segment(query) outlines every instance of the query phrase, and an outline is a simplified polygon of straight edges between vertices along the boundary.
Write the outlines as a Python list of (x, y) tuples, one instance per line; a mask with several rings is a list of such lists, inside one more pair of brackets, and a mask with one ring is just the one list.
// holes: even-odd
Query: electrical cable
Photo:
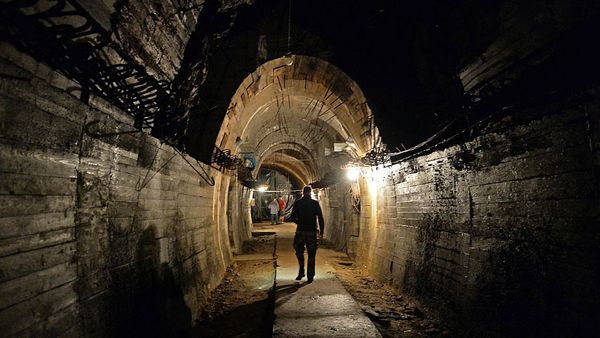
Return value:
[[(390, 165), (397, 164), (404, 161), (411, 159), (424, 154), (433, 150), (440, 146), (449, 142), (468, 131), (472, 130), (479, 125), (491, 119), (496, 113), (492, 113), (475, 123), (466, 128), (465, 128), (443, 140), (429, 147), (417, 152), (407, 156), (392, 160)], [(403, 152), (404, 153), (407, 151)]]

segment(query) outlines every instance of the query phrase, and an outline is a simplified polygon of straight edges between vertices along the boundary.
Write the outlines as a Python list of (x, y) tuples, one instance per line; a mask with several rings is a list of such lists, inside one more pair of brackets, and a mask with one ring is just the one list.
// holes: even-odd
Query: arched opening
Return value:
[[(254, 146), (257, 151), (273, 145), (276, 139), (308, 145), (314, 149), (322, 141), (347, 141), (351, 139), (356, 145), (357, 154), (362, 155), (379, 143), (379, 135), (372, 121), (373, 117), (364, 95), (356, 83), (339, 69), (326, 61), (307, 56), (295, 55), (272, 60), (260, 66), (244, 80), (232, 98), (215, 143), (224, 148), (231, 149), (236, 139), (240, 138)], [(265, 138), (271, 138), (272, 142), (266, 142)]]
[[(294, 190), (299, 190), (302, 186), (321, 181), (326, 186), (337, 183), (341, 177), (341, 167), (353, 158), (359, 158), (381, 143), (378, 131), (373, 122), (373, 116), (363, 92), (356, 83), (337, 67), (321, 59), (300, 55), (291, 55), (266, 62), (245, 78), (233, 96), (215, 142), (220, 149), (228, 149), (236, 156), (250, 156), (256, 161), (251, 176), (263, 184), (265, 180), (260, 173), (266, 169), (281, 173), (294, 182)], [(255, 208), (261, 208), (264, 201), (257, 201), (258, 194), (252, 196)], [(269, 192), (287, 194), (291, 191), (281, 191), (275, 187), (268, 187)], [(252, 214), (255, 218), (257, 213), (253, 210)], [(320, 194), (324, 198), (329, 194)]]

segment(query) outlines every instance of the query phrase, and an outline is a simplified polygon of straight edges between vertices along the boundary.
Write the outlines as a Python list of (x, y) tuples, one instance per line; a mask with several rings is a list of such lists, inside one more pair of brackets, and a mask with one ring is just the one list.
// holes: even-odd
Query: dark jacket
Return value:
[(319, 223), (320, 233), (323, 234), (324, 228), (324, 221), (322, 211), (318, 202), (319, 201), (314, 200), (308, 196), (304, 196), (294, 203), (291, 216), (291, 220), (297, 224), (297, 231), (317, 231), (317, 217)]

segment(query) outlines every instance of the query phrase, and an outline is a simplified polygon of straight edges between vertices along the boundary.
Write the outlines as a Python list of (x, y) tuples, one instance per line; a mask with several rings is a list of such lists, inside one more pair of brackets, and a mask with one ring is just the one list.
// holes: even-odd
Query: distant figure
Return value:
[(278, 200), (279, 208), (279, 224), (283, 223), (284, 221), (284, 216), (286, 205), (286, 204), (282, 196), (279, 196)]
[(274, 199), (269, 203), (268, 207), (270, 212), (271, 222), (271, 224), (277, 224), (279, 212), (279, 204), (277, 200), (278, 199)]
[(251, 217), (253, 221), (257, 219), (258, 219), (258, 212), (256, 204), (256, 200), (255, 198), (251, 198), (249, 202), (249, 204), (251, 211)]
[[(305, 276), (304, 269), (304, 247), (306, 246), (308, 256), (307, 277), (308, 283), (312, 283), (315, 272), (315, 259), (317, 248), (317, 236), (322, 239), (324, 228), (324, 221), (321, 209), (319, 203), (311, 198), (311, 193), (312, 189), (309, 185), (303, 188), (303, 197), (298, 200), (294, 203), (291, 216), (291, 220), (297, 224), (296, 233), (294, 239), (294, 247), (299, 265), (299, 272), (296, 280), (300, 280)], [(319, 223), (319, 231), (317, 228), (317, 218)]]

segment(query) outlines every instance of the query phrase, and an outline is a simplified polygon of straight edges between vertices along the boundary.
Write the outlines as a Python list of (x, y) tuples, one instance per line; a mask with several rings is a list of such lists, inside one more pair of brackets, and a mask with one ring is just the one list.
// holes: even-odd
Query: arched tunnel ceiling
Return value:
[(294, 178), (296, 182), (303, 186), (315, 181), (315, 174), (309, 163), (305, 162), (304, 160), (293, 155), (286, 154), (285, 152), (280, 151), (269, 154), (270, 155), (261, 162), (261, 167), (275, 169)]
[(318, 58), (298, 55), (292, 55), (267, 62), (259, 67), (242, 81), (232, 98), (215, 143), (221, 148), (233, 149), (234, 153), (242, 150), (234, 148), (243, 141), (243, 148), (252, 151), (256, 157), (258, 169), (264, 163), (272, 167), (279, 166), (294, 174), (304, 184), (317, 180), (321, 177), (320, 173), (325, 159), (325, 149), (331, 150), (335, 142), (348, 142), (354, 145), (357, 156), (362, 155), (379, 143), (378, 131), (372, 120), (372, 115), (363, 93), (354, 81), (336, 67)]
[[(350, 137), (348, 130), (346, 130), (332, 109), (323, 101), (313, 97), (305, 96), (306, 94), (295, 92), (291, 90), (280, 91), (278, 94), (270, 93), (262, 93), (262, 96), (266, 96), (270, 97), (256, 112), (251, 119), (242, 132), (242, 137), (258, 137), (255, 143), (257, 147), (261, 147), (261, 139), (266, 138), (270, 132), (281, 132), (290, 136), (300, 138), (308, 142), (314, 141), (321, 137), (330, 136), (333, 134), (338, 135), (343, 141)], [(267, 134), (261, 135), (250, 135), (256, 130), (268, 130)]]
[[(494, 24), (500, 6), (467, 1), (458, 5), (432, 1), (418, 2), (392, 1), (365, 1), (357, 2), (338, 0), (327, 1), (307, 0), (292, 2), (291, 47), (287, 50), (287, 1), (264, 0), (245, 4), (234, 2), (226, 9), (215, 6), (212, 14), (207, 10), (199, 19), (199, 26), (191, 40), (176, 86), (181, 98), (180, 114), (189, 113), (186, 117), (187, 128), (185, 142), (189, 153), (205, 159), (213, 149), (201, 149), (213, 144), (231, 98), (243, 79), (265, 61), (277, 58), (289, 52), (317, 57), (338, 66), (362, 87), (375, 113), (375, 118), (386, 143), (408, 146), (419, 143), (455, 117), (462, 102), (462, 89), (456, 70), (466, 58), (477, 54), (488, 39), (486, 26)], [(462, 16), (467, 12), (474, 12), (479, 15)]]
[[(567, 31), (578, 22), (592, 18), (589, 4), (580, 6), (573, 2), (551, 2), (536, 0), (520, 3), (507, 0), (493, 1), (439, 1), (433, 0), (415, 1), (379, 0), (370, 1), (322, 0), (292, 0), (291, 45), (287, 47), (288, 17), (288, 1), (270, 0), (225, 1), (207, 0), (199, 16), (196, 29), (189, 41), (181, 68), (172, 86), (176, 100), (174, 114), (157, 119), (155, 134), (177, 139), (191, 155), (205, 161), (209, 159), (220, 127), (232, 97), (242, 81), (260, 65), (289, 53), (313, 56), (337, 66), (362, 88), (372, 110), (384, 142), (394, 148), (410, 147), (424, 141), (451, 121), (456, 121), (452, 128), (462, 128), (478, 118), (471, 110), (472, 101), (465, 93), (463, 81), (471, 81), (460, 73), (465, 67), (493, 61), (506, 45), (518, 44), (509, 54), (516, 50), (531, 51), (553, 37), (533, 35), (531, 41), (519, 40), (524, 34), (510, 24), (529, 22), (524, 29), (536, 33), (536, 26), (547, 32)], [(569, 73), (545, 73), (546, 77), (552, 75), (555, 80), (542, 82), (558, 86)], [(530, 93), (539, 88), (523, 84), (512, 93)], [(573, 52), (567, 57), (576, 60), (581, 53)], [(581, 27), (577, 34), (592, 31)], [(478, 69), (474, 68), (470, 74), (479, 76)], [(568, 17), (576, 18), (571, 23), (564, 20)], [(516, 32), (514, 36), (502, 34)]]

